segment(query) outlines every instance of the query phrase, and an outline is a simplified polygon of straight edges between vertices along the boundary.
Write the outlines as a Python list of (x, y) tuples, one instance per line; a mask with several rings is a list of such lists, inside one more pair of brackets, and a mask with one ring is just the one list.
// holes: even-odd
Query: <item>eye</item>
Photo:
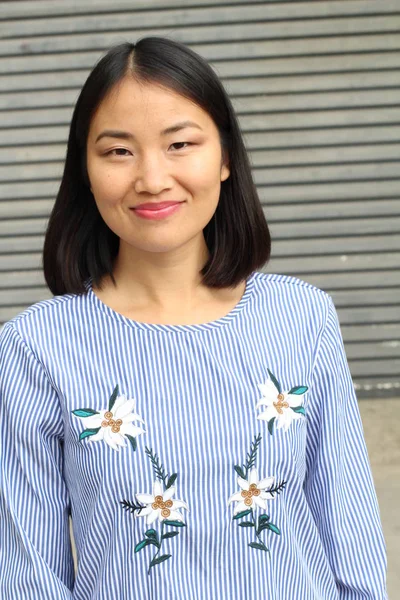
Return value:
[(128, 156), (130, 153), (131, 155), (130, 151), (125, 148), (116, 148), (107, 152), (106, 155), (117, 156)]
[(176, 147), (173, 149), (177, 150), (180, 150), (185, 148), (193, 144), (189, 142), (178, 142), (171, 144), (171, 148)]

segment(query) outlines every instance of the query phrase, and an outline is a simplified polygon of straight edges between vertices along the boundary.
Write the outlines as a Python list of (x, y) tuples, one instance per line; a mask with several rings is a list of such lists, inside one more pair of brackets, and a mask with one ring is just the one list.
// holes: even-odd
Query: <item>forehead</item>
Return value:
[(91, 121), (91, 129), (112, 126), (120, 126), (137, 128), (149, 127), (162, 128), (166, 125), (171, 124), (171, 120), (179, 117), (179, 120), (194, 120), (204, 127), (209, 127), (213, 125), (213, 121), (206, 111), (189, 99), (171, 89), (158, 84), (138, 81), (132, 77), (126, 77), (113, 87), (99, 105)]

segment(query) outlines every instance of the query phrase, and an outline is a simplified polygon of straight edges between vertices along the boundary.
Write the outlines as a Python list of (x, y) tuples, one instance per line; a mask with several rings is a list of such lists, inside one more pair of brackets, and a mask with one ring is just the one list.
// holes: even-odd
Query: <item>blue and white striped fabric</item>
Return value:
[[(358, 410), (334, 307), (328, 294), (294, 278), (255, 272), (248, 280), (243, 298), (227, 316), (207, 324), (175, 326), (138, 323), (117, 313), (97, 299), (88, 281), (88, 294), (60, 296), (37, 303), (6, 324), (1, 333), (0, 542), (0, 596), (2, 600), (151, 600), (354, 600), (385, 600), (385, 550), (376, 498)], [(71, 512), (79, 566), (75, 577), (67, 524)]]

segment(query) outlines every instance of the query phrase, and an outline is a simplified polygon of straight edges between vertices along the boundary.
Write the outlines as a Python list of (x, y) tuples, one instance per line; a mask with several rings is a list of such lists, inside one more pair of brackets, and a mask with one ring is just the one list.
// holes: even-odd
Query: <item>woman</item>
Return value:
[[(203, 59), (179, 43), (161, 38), (144, 38), (135, 45), (126, 43), (111, 49), (92, 71), (79, 96), (72, 120), (64, 174), (45, 237), (44, 273), (54, 299), (37, 303), (6, 324), (1, 334), (1, 577), (1, 598), (49, 600), (156, 599), (379, 599), (385, 598), (385, 553), (378, 508), (359, 414), (334, 306), (328, 294), (298, 279), (257, 272), (270, 258), (270, 239), (233, 109), (216, 75)], [(68, 525), (71, 514), (79, 568), (74, 576)]]

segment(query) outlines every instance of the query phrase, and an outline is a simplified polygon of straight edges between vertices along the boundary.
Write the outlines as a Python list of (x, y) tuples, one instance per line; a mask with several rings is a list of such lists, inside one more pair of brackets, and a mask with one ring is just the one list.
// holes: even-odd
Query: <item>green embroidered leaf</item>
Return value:
[(255, 526), (253, 522), (247, 521), (243, 522), (242, 522), (238, 524), (241, 527), (253, 527)]
[(263, 514), (259, 516), (259, 525), (261, 525), (261, 523), (268, 522), (270, 518), (269, 515), (265, 514)]
[(254, 467), (256, 459), (259, 446), (262, 438), (261, 434), (258, 434), (255, 438), (251, 445), (251, 449), (247, 456), (246, 464), (244, 466), (246, 470), (246, 472), (253, 467)]
[(174, 520), (166, 520), (165, 519), (164, 524), (171, 526), (180, 527), (186, 527), (186, 524), (182, 522)]
[(273, 434), (273, 428), (274, 422), (276, 418), (275, 416), (268, 421), (268, 430), (271, 435)]
[(260, 524), (258, 528), (257, 529), (257, 535), (258, 535), (263, 531), (266, 529), (269, 529), (269, 525), (268, 522), (266, 522), (261, 524)]
[(109, 400), (109, 405), (108, 410), (111, 411), (112, 411), (112, 409), (118, 396), (119, 388), (119, 386), (117, 385), (114, 390)]
[(145, 532), (145, 536), (149, 538), (152, 538), (157, 540), (158, 538), (157, 532), (152, 528)]
[(179, 532), (175, 532), (175, 531), (173, 532), (168, 532), (162, 535), (161, 537), (162, 541), (164, 539), (171, 538), (177, 535), (179, 535)]
[(243, 470), (240, 466), (236, 465), (235, 464), (234, 468), (236, 472), (241, 478), (246, 479), (246, 476)]
[(177, 478), (177, 473), (174, 473), (169, 477), (166, 485), (166, 489), (170, 488), (173, 485)]
[(266, 544), (254, 542), (250, 542), (248, 545), (252, 548), (261, 550), (269, 552), (269, 549), (264, 545)]
[(233, 515), (233, 520), (236, 520), (244, 517), (250, 514), (251, 514), (252, 510), (251, 509), (247, 509), (247, 510), (242, 511), (237, 514), (234, 517)]
[(134, 451), (136, 451), (137, 447), (137, 442), (136, 438), (128, 434), (126, 434), (126, 436), (131, 444), (133, 448)]
[(307, 386), (295, 386), (297, 387), (293, 387), (289, 392), (289, 394), (300, 395), (301, 395), (307, 392), (308, 388)]
[(163, 562), (168, 559), (173, 555), (170, 554), (167, 554), (163, 555), (153, 559), (150, 564), (150, 568), (154, 566)]
[(267, 370), (269, 375), (271, 379), (279, 393), (281, 393), (281, 386), (277, 379), (276, 378), (273, 374), (268, 368)]
[(85, 418), (86, 417), (92, 416), (98, 414), (99, 414), (99, 412), (89, 408), (85, 408), (81, 409), (78, 409), (71, 412), (76, 416)]
[(143, 540), (136, 545), (135, 548), (134, 552), (136, 553), (138, 552), (150, 543), (151, 542), (147, 539)]
[(145, 452), (149, 457), (152, 463), (153, 469), (156, 477), (162, 481), (165, 482), (167, 475), (164, 468), (159, 459), (156, 453), (153, 454), (152, 449), (147, 448), (147, 445), (145, 448)]
[(299, 413), (305, 416), (305, 410), (303, 406), (300, 406), (296, 407), (292, 407), (292, 409), (295, 413)]
[(95, 435), (100, 430), (100, 426), (99, 428), (87, 429), (86, 429), (80, 434), (79, 439), (81, 441), (87, 437)]
[(271, 523), (268, 523), (267, 528), (268, 526), (268, 529), (279, 535), (281, 534), (281, 533), (278, 527), (275, 525)]

